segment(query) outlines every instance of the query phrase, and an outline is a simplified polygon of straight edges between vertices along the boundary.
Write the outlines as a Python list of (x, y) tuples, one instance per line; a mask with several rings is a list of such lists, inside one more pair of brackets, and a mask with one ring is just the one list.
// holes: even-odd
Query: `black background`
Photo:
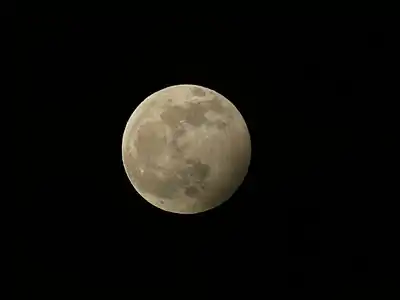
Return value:
[[(18, 39), (18, 72), (21, 109), (22, 163), (30, 178), (27, 184), (21, 177), (15, 245), (14, 273), (16, 280), (15, 296), (19, 299), (46, 298), (52, 299), (91, 298), (121, 299), (125, 296), (147, 299), (151, 294), (213, 297), (217, 293), (251, 299), (253, 295), (277, 297), (318, 295), (324, 299), (357, 299), (365, 295), (376, 295), (383, 299), (393, 297), (396, 233), (395, 205), (398, 200), (394, 192), (394, 138), (392, 134), (395, 97), (390, 89), (395, 82), (393, 57), (395, 53), (391, 20), (382, 18), (218, 17), (211, 14), (198, 17), (110, 16), (73, 17), (61, 16), (25, 18)], [(212, 211), (191, 216), (169, 214), (151, 206), (136, 193), (125, 174), (121, 159), (121, 139), (126, 122), (137, 105), (150, 94), (170, 85), (183, 83), (203, 85), (222, 93), (238, 107), (247, 122), (252, 140), (252, 163), (244, 183), (230, 201)]]

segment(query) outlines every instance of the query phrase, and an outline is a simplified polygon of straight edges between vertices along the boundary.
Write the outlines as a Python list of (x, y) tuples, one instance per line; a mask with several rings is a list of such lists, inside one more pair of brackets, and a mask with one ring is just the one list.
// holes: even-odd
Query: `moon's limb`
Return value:
[(250, 162), (251, 150), (250, 138), (246, 124), (240, 113), (232, 103), (224, 97), (216, 92), (200, 86), (190, 85), (179, 85), (169, 87), (153, 94), (144, 100), (133, 113), (127, 123), (123, 137), (123, 161), (126, 172), (133, 186), (147, 201), (160, 208), (169, 211), (179, 213), (196, 213), (208, 210), (219, 205), (230, 197), (239, 186), (245, 177)]

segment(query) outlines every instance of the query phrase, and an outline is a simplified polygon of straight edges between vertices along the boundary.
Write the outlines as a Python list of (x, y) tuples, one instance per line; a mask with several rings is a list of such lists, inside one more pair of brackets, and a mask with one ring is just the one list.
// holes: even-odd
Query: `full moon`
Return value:
[(175, 213), (186, 214), (193, 214), (203, 212), (216, 207), (229, 199), (242, 183), (247, 173), (251, 157), (251, 144), (249, 132), (244, 119), (236, 107), (225, 97), (213, 90), (198, 85), (175, 85), (163, 89), (154, 93), (145, 99), (133, 112), (127, 123), (123, 134), (122, 145), (122, 159), (126, 173), (132, 185), (143, 198), (153, 205), (163, 210)]

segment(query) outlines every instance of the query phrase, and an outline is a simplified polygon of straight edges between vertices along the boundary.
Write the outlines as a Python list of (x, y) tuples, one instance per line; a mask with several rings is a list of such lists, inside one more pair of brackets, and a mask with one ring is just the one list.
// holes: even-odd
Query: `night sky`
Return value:
[[(150, 295), (182, 295), (188, 298), (201, 295), (210, 299), (216, 295), (239, 297), (243, 299), (317, 296), (321, 299), (360, 299), (373, 294), (375, 299), (392, 299), (396, 280), (392, 273), (395, 269), (397, 212), (394, 170), (394, 105), (397, 98), (391, 90), (398, 72), (394, 67), (394, 36), (390, 18), (318, 18), (265, 16), (261, 18), (239, 17), (218, 17), (212, 14), (191, 18), (118, 14), (110, 13), (73, 16), (50, 14), (44, 17), (33, 14), (20, 22), (17, 45), (18, 102), (18, 134), (23, 144), (21, 155), (24, 172), (19, 174), (14, 262), (15, 299), (124, 299), (151, 299)], [(121, 155), (122, 136), (126, 122), (137, 105), (153, 92), (173, 84), (197, 84), (216, 90), (234, 103), (246, 120), (252, 139), (252, 161), (245, 182), (228, 202), (209, 212), (191, 216), (169, 214), (150, 205), (135, 192), (124, 171)]]

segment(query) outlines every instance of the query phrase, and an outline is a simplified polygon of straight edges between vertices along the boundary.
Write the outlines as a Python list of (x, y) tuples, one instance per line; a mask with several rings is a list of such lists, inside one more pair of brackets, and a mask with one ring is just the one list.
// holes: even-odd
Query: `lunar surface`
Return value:
[(128, 120), (123, 136), (122, 147), (122, 159), (127, 176), (135, 189), (142, 197), (155, 206), (166, 211), (184, 214), (192, 214), (207, 211), (221, 204), (230, 198), (242, 183), (247, 173), (251, 157), (251, 145), (249, 132), (243, 117), (234, 105), (222, 95), (210, 89), (194, 85), (177, 85), (168, 87), (152, 94), (139, 105)]

